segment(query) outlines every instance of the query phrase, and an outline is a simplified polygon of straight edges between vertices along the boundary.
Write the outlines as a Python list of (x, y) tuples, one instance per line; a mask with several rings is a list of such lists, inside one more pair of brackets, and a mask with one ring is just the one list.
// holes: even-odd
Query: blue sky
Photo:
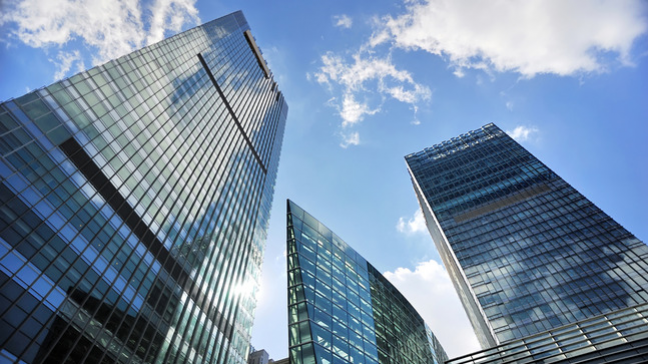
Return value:
[(491, 122), (508, 131), (529, 150), (640, 239), (648, 240), (648, 125), (648, 9), (642, 0), (469, 1), (465, 0), (395, 1), (276, 1), (112, 0), (28, 0), (2, 2), (0, 13), (0, 100), (15, 97), (190, 27), (242, 9), (290, 107), (278, 179), (253, 342), (257, 348), (265, 348), (275, 360), (287, 356), (285, 265), (285, 201), (288, 197), (322, 221), (388, 276), (421, 312), (452, 357), (479, 349), (431, 240), (423, 226), (403, 156)]

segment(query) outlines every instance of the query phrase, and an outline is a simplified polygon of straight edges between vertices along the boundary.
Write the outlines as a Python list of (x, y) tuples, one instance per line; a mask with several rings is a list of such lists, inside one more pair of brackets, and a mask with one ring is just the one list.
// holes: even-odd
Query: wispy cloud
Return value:
[[(413, 105), (421, 101), (431, 99), (430, 89), (415, 82), (413, 76), (407, 71), (397, 69), (389, 56), (383, 57), (375, 57), (363, 47), (348, 59), (336, 54), (329, 52), (321, 57), (322, 65), (314, 75), (314, 79), (319, 83), (325, 85), (332, 93), (341, 92), (341, 101), (334, 97), (326, 103), (337, 108), (342, 121), (341, 127), (346, 128), (356, 125), (367, 115), (372, 115), (380, 112), (382, 102), (386, 99), (391, 99)], [(358, 145), (351, 143), (343, 143), (343, 145)], [(371, 102), (372, 97), (380, 100)]]
[(151, 44), (163, 40), (168, 31), (175, 32), (179, 32), (186, 23), (194, 24), (200, 22), (198, 15), (198, 11), (194, 5), (196, 0), (156, 0), (150, 9), (152, 16), (150, 22), (150, 27), (147, 38), (147, 44)]
[(413, 215), (412, 217), (408, 218), (404, 217), (400, 217), (397, 223), (396, 227), (398, 231), (404, 233), (408, 234), (423, 233), (427, 233), (427, 229), (425, 219), (421, 210), (419, 208)]
[(445, 57), (455, 69), (455, 73), (459, 78), (464, 75), (464, 69), (471, 68), (518, 72), (524, 77), (531, 77), (544, 72), (563, 76), (591, 72), (603, 72), (612, 64), (630, 65), (631, 61), (630, 51), (634, 40), (648, 30), (648, 25), (644, 16), (645, 3), (640, 0), (537, 0), (515, 1), (497, 0), (486, 2), (477, 2), (470, 0), (441, 0), (415, 1), (408, 2), (406, 13), (396, 17), (386, 16), (381, 19), (381, 26), (375, 31), (372, 45), (390, 41), (394, 46), (411, 50), (422, 50)]
[(351, 28), (353, 23), (352, 18), (345, 14), (341, 14), (341, 15), (332, 16), (336, 27), (347, 28)]
[(343, 140), (340, 144), (341, 148), (346, 148), (352, 145), (356, 146), (360, 144), (360, 137), (358, 132), (343, 132), (342, 134)]
[(56, 72), (54, 76), (54, 80), (59, 80), (65, 77), (75, 63), (77, 65), (76, 70), (80, 72), (81, 71), (85, 70), (85, 65), (83, 61), (83, 58), (78, 50), (70, 52), (66, 52), (62, 51), (57, 54), (56, 60), (50, 59), (50, 62), (55, 63), (57, 67)]
[(506, 131), (512, 138), (520, 142), (527, 141), (531, 135), (532, 135), (538, 132), (539, 130), (538, 128), (531, 126), (532, 127), (522, 126), (517, 126), (514, 130), (510, 131)]
[(434, 260), (429, 260), (416, 265), (414, 270), (407, 268), (398, 268), (392, 272), (384, 272), (385, 277), (409, 300), (433, 331), (451, 358), (480, 350), (480, 347), (460, 301), (447, 273), (443, 266)]
[(363, 120), (364, 115), (373, 115), (381, 110), (378, 108), (372, 110), (366, 102), (360, 102), (356, 101), (353, 93), (349, 92), (343, 96), (342, 106), (340, 111), (340, 115), (343, 120), (342, 126), (347, 127), (355, 124)]
[(64, 71), (67, 61), (73, 60), (81, 63), (79, 49), (69, 49), (72, 42), (80, 41), (83, 48), (89, 48), (92, 53), (92, 64), (99, 64), (131, 52), (136, 49), (163, 39), (168, 32), (177, 32), (186, 24), (199, 23), (198, 12), (194, 6), (195, 0), (155, 0), (146, 7), (136, 0), (121, 0), (105, 1), (83, 0), (74, 1), (62, 0), (24, 0), (4, 4), (3, 12), (0, 16), (0, 25), (8, 25), (9, 33), (8, 42), (18, 41), (35, 48), (55, 49), (58, 54), (51, 60), (59, 64), (56, 76), (60, 79), (70, 68)]

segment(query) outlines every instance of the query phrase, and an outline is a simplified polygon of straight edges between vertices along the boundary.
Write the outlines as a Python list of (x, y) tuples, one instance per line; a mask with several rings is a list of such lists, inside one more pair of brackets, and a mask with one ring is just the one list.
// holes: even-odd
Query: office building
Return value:
[(281, 363), (288, 364), (288, 358), (283, 359), (276, 361), (270, 358), (270, 357), (266, 350), (263, 349), (259, 350), (254, 350), (253, 346), (251, 350), (249, 357), (248, 355), (248, 360), (247, 364), (277, 364)]
[[(481, 128), (409, 155), (405, 159), (429, 230), (483, 348), (489, 348), (530, 338), (565, 327), (578, 328), (580, 324), (600, 319), (608, 324), (609, 315), (619, 312), (641, 312), (648, 299), (648, 247), (586, 198), (495, 125), (489, 124)], [(584, 340), (591, 350), (597, 350), (596, 342)], [(567, 344), (558, 340), (554, 344), (561, 346)]]
[(291, 201), (288, 201), (287, 232), (288, 286), (290, 363), (295, 364), (343, 364), (347, 363), (382, 364), (418, 364), (443, 363), (447, 358), (443, 349), (421, 317), (411, 305), (386, 278), (360, 255), (328, 228)]
[(242, 12), (236, 12), (0, 105), (0, 326), (0, 362), (43, 363), (246, 363), (261, 261), (286, 117), (288, 108), (264, 61)]
[(256, 350), (251, 352), (248, 357), (247, 364), (268, 364), (270, 360), (269, 355), (265, 350), (261, 349), (262, 350)]

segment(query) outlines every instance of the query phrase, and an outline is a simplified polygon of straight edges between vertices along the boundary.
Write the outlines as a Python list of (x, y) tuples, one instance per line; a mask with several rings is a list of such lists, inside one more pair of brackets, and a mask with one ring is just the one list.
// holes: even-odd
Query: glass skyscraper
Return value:
[(287, 236), (289, 327), (290, 363), (295, 364), (404, 364), (430, 364), (443, 363), (447, 358), (443, 349), (423, 320), (410, 304), (387, 279), (360, 255), (328, 228), (291, 201), (288, 201)]
[(245, 363), (270, 209), (288, 108), (259, 50), (242, 13), (236, 12), (0, 105), (0, 363)]
[[(611, 313), (645, 311), (644, 303), (648, 302), (648, 247), (607, 215), (495, 125), (488, 125), (405, 157), (416, 193), (430, 232), (466, 310), (482, 346), (486, 348), (524, 338), (568, 325), (574, 330), (581, 330), (578, 323), (595, 317), (608, 325)], [(645, 322), (646, 313), (637, 317), (638, 322)]]

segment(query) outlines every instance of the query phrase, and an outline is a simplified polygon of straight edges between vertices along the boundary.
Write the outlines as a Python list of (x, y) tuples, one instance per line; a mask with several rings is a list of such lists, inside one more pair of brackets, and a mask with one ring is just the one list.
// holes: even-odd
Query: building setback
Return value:
[[(431, 234), (483, 348), (515, 342), (526, 348), (522, 339), (567, 326), (578, 329), (580, 323), (602, 320), (612, 325), (605, 315), (619, 312), (637, 316), (640, 323), (648, 296), (648, 247), (607, 215), (495, 125), (488, 125), (405, 157), (418, 199)], [(583, 345), (597, 351), (596, 340), (583, 340)], [(553, 345), (567, 345), (554, 339)], [(617, 337), (626, 335), (619, 330)]]
[(0, 362), (51, 363), (245, 363), (270, 209), (288, 107), (264, 61), (242, 13), (236, 12), (0, 105)]
[(359, 254), (329, 229), (294, 203), (288, 200), (287, 234), (288, 284), (290, 363), (295, 364), (343, 364), (347, 363), (382, 364), (421, 364), (442, 363), (448, 359), (443, 349), (421, 317), (396, 288)]

